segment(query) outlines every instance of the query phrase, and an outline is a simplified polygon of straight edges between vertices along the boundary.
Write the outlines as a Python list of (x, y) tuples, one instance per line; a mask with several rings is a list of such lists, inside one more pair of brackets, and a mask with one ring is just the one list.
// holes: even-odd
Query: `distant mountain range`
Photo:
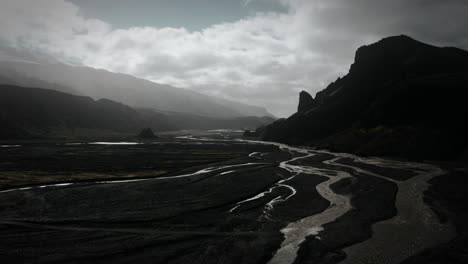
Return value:
[(2, 49), (0, 60), (0, 121), (2, 125), (0, 129), (0, 139), (57, 136), (105, 135), (115, 133), (138, 133), (142, 128), (151, 127), (155, 132), (188, 129), (251, 129), (274, 122), (274, 117), (264, 108), (209, 96), (189, 90), (156, 83), (124, 74), (119, 74), (87, 67), (71, 66), (52, 60), (37, 59), (34, 54), (13, 52), (9, 50)]
[(301, 93), (298, 112), (286, 119), (279, 120), (260, 131), (264, 140), (300, 144), (308, 144), (337, 151), (350, 152), (366, 155), (379, 155), (421, 159), (454, 159), (468, 156), (468, 121), (468, 107), (466, 103), (466, 91), (468, 87), (468, 52), (457, 48), (441, 48), (422, 43), (406, 36), (393, 36), (370, 45), (361, 47), (356, 52), (355, 61), (348, 74), (332, 83), (314, 98), (305, 92)]
[(183, 113), (161, 113), (151, 109), (132, 108), (124, 104), (106, 99), (95, 100), (86, 96), (78, 96), (52, 90), (37, 88), (30, 88), (8, 85), (0, 85), (0, 139), (15, 139), (44, 137), (105, 136), (123, 133), (130, 133), (136, 135), (141, 129), (149, 127), (156, 131), (166, 131), (186, 129), (241, 129), (254, 128), (271, 123), (275, 120), (270, 117), (246, 117), (216, 118)]
[(20, 60), (5, 60), (0, 62), (0, 84), (5, 84), (26, 87), (34, 87), (59, 91), (76, 95), (88, 96), (96, 100), (107, 99), (122, 103), (134, 108), (147, 108), (162, 112), (175, 112), (215, 118), (229, 118), (253, 116), (261, 117), (266, 116), (274, 117), (264, 108), (245, 104), (205, 95), (189, 90), (156, 83), (124, 74), (119, 74), (87, 67), (70, 66), (60, 63), (49, 63), (45, 62), (39, 63)]

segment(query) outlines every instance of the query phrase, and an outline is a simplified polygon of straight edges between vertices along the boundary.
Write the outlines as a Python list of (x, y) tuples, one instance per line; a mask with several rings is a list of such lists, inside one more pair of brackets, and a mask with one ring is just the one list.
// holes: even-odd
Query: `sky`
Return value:
[(202, 93), (265, 107), (276, 116), (285, 117), (293, 113), (297, 108), (299, 91), (305, 90), (314, 95), (337, 78), (346, 74), (354, 58), (355, 50), (360, 46), (374, 42), (386, 36), (405, 34), (422, 41), (436, 45), (451, 46), (468, 49), (468, 24), (465, 19), (468, 12), (468, 0), (235, 0), (0, 0), (0, 51), (12, 51), (16, 54), (35, 54), (70, 64), (81, 65), (129, 74), (156, 82), (194, 90)]

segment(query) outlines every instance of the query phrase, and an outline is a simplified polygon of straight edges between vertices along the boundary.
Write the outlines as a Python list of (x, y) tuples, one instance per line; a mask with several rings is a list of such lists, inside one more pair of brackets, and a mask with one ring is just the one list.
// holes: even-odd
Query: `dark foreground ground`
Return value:
[(454, 223), (457, 233), (456, 237), (449, 242), (426, 250), (404, 262), (404, 264), (426, 263), (435, 264), (452, 263), (457, 264), (468, 263), (468, 193), (466, 190), (468, 179), (468, 170), (465, 168), (455, 168), (451, 167), (449, 173), (442, 177), (437, 177), (431, 181), (431, 187), (426, 193), (426, 201), (440, 217), (441, 221)]
[[(145, 142), (126, 138), (120, 145), (105, 144), (107, 140), (81, 141), (28, 141), (0, 142), (0, 166), (0, 190), (15, 187), (52, 183), (90, 181), (98, 179), (103, 180), (145, 178), (151, 178), (185, 169), (208, 164), (240, 158), (244, 158), (254, 151), (272, 150), (272, 146), (258, 146), (243, 144), (235, 144), (224, 142), (195, 142), (186, 138), (169, 137)], [(134, 145), (126, 145), (125, 142), (142, 143)]]
[[(281, 245), (284, 235), (279, 231), (290, 223), (315, 214), (323, 214), (333, 205), (316, 191), (317, 185), (326, 181), (327, 177), (318, 173), (299, 173), (286, 183), (290, 188), (281, 185), (281, 181), (296, 174), (283, 168), (280, 163), (305, 154), (280, 149), (276, 146), (243, 142), (224, 141), (225, 137), (215, 133), (216, 141), (209, 141), (202, 137), (197, 139), (170, 137), (135, 145), (78, 144), (83, 142), (10, 142), (0, 144), (13, 146), (0, 148), (0, 233), (0, 263), (267, 263)], [(352, 209), (324, 227), (319, 239), (309, 236), (299, 249), (295, 263), (337, 263), (345, 258), (344, 248), (372, 237), (372, 224), (395, 216), (398, 212), (394, 206), (398, 189), (394, 181), (404, 181), (416, 176), (408, 170), (383, 168), (342, 158), (333, 165), (323, 163), (335, 157), (330, 154), (318, 154), (311, 157), (294, 161), (294, 165), (348, 172), (353, 176), (330, 185), (333, 192), (351, 197)], [(426, 200), (442, 220), (455, 225), (457, 233), (449, 242), (418, 252), (404, 263), (467, 263), (467, 197), (464, 189), (467, 173), (462, 169), (455, 170), (445, 164), (450, 173), (431, 180), (432, 185), (426, 192)], [(385, 176), (380, 178), (345, 167), (340, 167), (339, 163), (355, 166)], [(269, 205), (274, 199), (283, 201)], [(291, 187), (297, 192), (291, 196)], [(24, 188), (19, 190), (7, 191), (13, 188)], [(50, 184), (59, 185), (43, 187)]]

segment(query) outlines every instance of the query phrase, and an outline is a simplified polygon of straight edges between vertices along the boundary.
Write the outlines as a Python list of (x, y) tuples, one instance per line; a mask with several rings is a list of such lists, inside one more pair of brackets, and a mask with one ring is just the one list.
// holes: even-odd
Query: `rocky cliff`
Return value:
[(380, 155), (420, 159), (455, 159), (464, 153), (467, 146), (468, 125), (466, 121), (468, 114), (464, 95), (468, 85), (468, 51), (452, 48), (441, 48), (422, 43), (406, 36), (397, 36), (384, 39), (376, 43), (357, 49), (355, 60), (348, 74), (332, 83), (325, 89), (317, 94), (312, 108), (310, 97), (300, 94), (299, 111), (290, 117), (267, 126), (263, 134), (264, 140), (298, 144), (309, 144), (338, 151), (352, 152), (364, 155)]

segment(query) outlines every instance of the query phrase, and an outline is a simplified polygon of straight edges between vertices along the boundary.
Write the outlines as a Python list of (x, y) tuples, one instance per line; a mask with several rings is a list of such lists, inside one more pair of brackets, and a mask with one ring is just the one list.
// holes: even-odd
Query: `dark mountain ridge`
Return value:
[(0, 136), (3, 138), (10, 138), (21, 137), (27, 135), (44, 135), (48, 134), (53, 130), (58, 130), (67, 129), (72, 130), (80, 128), (110, 130), (118, 132), (130, 132), (135, 129), (139, 129), (144, 121), (135, 110), (125, 105), (105, 99), (95, 101), (89, 97), (81, 96), (75, 96), (51, 90), (2, 85), (0, 88), (0, 107), (1, 111), (0, 122), (2, 125)]
[(355, 60), (348, 74), (332, 83), (325, 89), (317, 94), (311, 106), (298, 112), (287, 119), (280, 120), (266, 127), (263, 134), (263, 140), (300, 144), (309, 144), (337, 151), (350, 152), (366, 155), (381, 155), (420, 159), (456, 159), (467, 149), (466, 135), (468, 131), (466, 119), (468, 112), (465, 102), (465, 92), (468, 82), (468, 52), (457, 48), (441, 48), (422, 43), (406, 36), (396, 36), (383, 39), (376, 43), (359, 48), (356, 53)]
[(234, 129), (253, 128), (271, 123), (274, 119), (267, 117), (245, 117), (221, 119), (178, 113), (167, 114), (158, 112), (153, 110), (135, 109), (121, 103), (106, 99), (95, 100), (85, 96), (78, 96), (56, 91), (38, 88), (30, 88), (7, 85), (0, 85), (0, 139), (7, 139), (41, 137), (85, 136), (90, 134), (97, 135), (109, 135), (115, 133), (137, 134), (141, 129), (148, 127), (155, 131), (168, 131), (186, 129)]
[(94, 99), (104, 98), (120, 102), (135, 108), (149, 108), (159, 111), (171, 111), (215, 118), (229, 118), (251, 116), (272, 116), (265, 108), (249, 105), (220, 98), (213, 97), (190, 90), (157, 83), (125, 74), (87, 67), (66, 65), (59, 63), (40, 63), (17, 61), (0, 61), (0, 84), (4, 84), (55, 90), (76, 95), (88, 96)]

